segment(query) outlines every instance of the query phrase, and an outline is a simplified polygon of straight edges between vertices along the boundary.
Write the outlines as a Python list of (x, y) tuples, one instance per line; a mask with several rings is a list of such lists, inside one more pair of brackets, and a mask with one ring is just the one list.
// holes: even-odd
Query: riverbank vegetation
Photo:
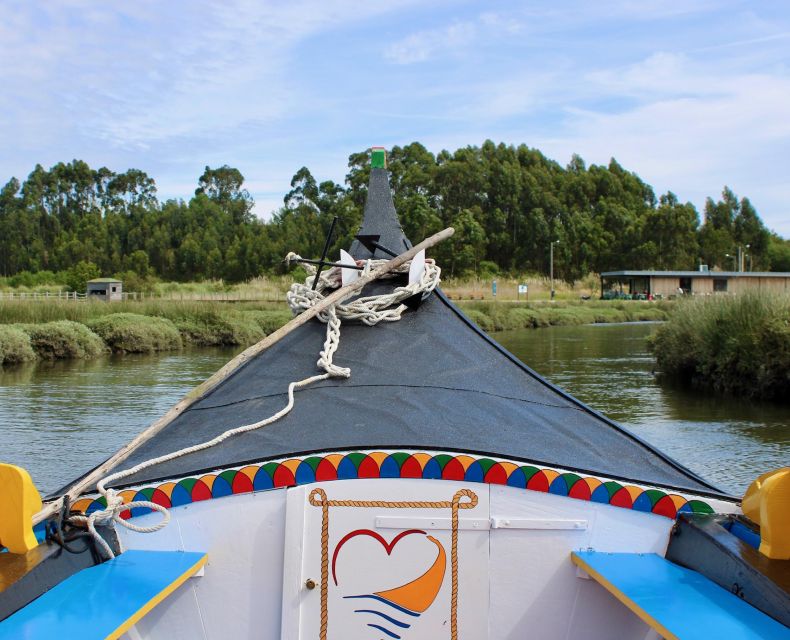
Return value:
[(657, 330), (651, 341), (651, 349), (655, 355), (659, 371), (663, 376), (688, 384), (757, 399), (772, 399), (786, 401), (790, 398), (790, 296), (753, 292), (742, 295), (694, 298), (679, 302), (669, 321)]
[(643, 321), (662, 321), (668, 318), (674, 303), (670, 301), (654, 302), (626, 301), (568, 301), (521, 303), (515, 302), (480, 302), (468, 301), (458, 303), (466, 315), (487, 332), (521, 329), (529, 329), (556, 326)]
[(178, 349), (185, 345), (224, 345), (247, 346), (263, 338), (290, 319), (291, 313), (285, 306), (256, 303), (185, 302), (168, 300), (156, 300), (140, 302), (58, 302), (24, 301), (0, 302), (0, 366), (37, 359), (90, 358), (109, 351), (139, 353)]
[[(454, 226), (457, 234), (432, 252), (449, 277), (475, 276), (483, 279), (526, 272), (549, 274), (549, 246), (555, 239), (554, 268), (556, 277), (572, 283), (588, 274), (617, 269), (694, 269), (700, 258), (711, 267), (730, 267), (727, 254), (747, 244), (753, 269), (790, 269), (790, 243), (767, 231), (750, 201), (725, 188), (719, 200), (707, 199), (703, 223), (693, 204), (680, 202), (673, 193), (656, 194), (652, 187), (613, 160), (607, 165), (588, 165), (575, 155), (565, 167), (525, 145), (513, 146), (488, 142), (434, 155), (417, 142), (390, 150), (388, 156), (396, 208), (407, 236), (415, 242), (446, 226)], [(283, 271), (283, 257), (292, 250), (306, 257), (318, 257), (334, 216), (339, 222), (329, 255), (349, 246), (361, 220), (370, 169), (369, 152), (351, 154), (345, 184), (317, 180), (306, 166), (296, 172), (282, 206), (266, 222), (253, 213), (254, 204), (239, 170), (228, 166), (205, 169), (189, 199), (159, 200), (154, 179), (137, 168), (118, 173), (104, 167), (96, 169), (76, 160), (46, 169), (38, 164), (24, 181), (12, 178), (0, 190), (0, 287), (41, 287), (54, 281), (81, 292), (86, 280), (99, 275), (124, 279), (126, 291), (150, 291), (158, 281), (222, 280), (231, 284)]]
[(93, 358), (103, 353), (105, 349), (104, 342), (96, 334), (83, 324), (67, 320), (60, 320), (41, 324), (24, 325), (20, 327), (29, 337), (31, 347), (38, 358), (49, 360), (79, 358)]
[[(13, 364), (33, 359), (90, 358), (105, 352), (144, 353), (177, 349), (187, 345), (209, 346), (220, 345), (249, 346), (286, 323), (292, 316), (285, 304), (241, 302), (232, 303), (167, 300), (147, 300), (134, 302), (0, 301), (0, 364)], [(609, 322), (617, 322), (667, 319), (673, 302), (603, 301), (582, 301), (577, 299), (535, 302), (456, 300), (462, 310), (486, 331)]]

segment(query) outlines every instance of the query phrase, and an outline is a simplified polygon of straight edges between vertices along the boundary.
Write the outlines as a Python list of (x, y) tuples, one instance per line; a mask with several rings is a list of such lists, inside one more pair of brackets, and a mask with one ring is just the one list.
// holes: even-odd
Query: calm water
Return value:
[[(655, 328), (650, 324), (567, 327), (500, 333), (494, 336), (529, 365), (592, 406), (613, 417), (690, 468), (725, 488), (741, 493), (758, 473), (790, 463), (790, 409), (774, 405), (754, 405), (735, 400), (703, 398), (691, 393), (658, 385), (651, 374), (652, 361), (645, 349), (645, 338)], [(0, 428), (3, 435), (0, 460), (27, 467), (42, 492), (53, 491), (77, 475), (101, 462), (232, 357), (234, 349), (203, 349), (163, 355), (110, 357), (92, 361), (73, 361), (0, 369)]]
[(711, 396), (657, 383), (653, 375), (654, 361), (646, 349), (645, 340), (658, 325), (650, 323), (611, 325), (592, 325), (497, 333), (495, 338), (530, 366), (589, 405), (611, 417), (686, 466), (722, 488), (741, 494), (752, 480), (760, 473), (790, 464), (790, 407)]
[(160, 355), (132, 355), (107, 357), (94, 360), (72, 360), (0, 369), (0, 426), (3, 436), (0, 459), (27, 468), (42, 494), (53, 491), (104, 460), (165, 412), (192, 388), (200, 383), (234, 356), (236, 349), (205, 348)]

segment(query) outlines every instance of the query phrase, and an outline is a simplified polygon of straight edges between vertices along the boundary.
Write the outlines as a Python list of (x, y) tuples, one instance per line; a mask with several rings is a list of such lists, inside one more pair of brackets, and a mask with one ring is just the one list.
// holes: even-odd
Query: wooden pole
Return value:
[[(201, 384), (192, 390), (165, 414), (107, 460), (69, 488), (65, 494), (71, 502), (125, 460), (139, 447), (157, 434), (187, 409), (226, 379), (234, 371), (296, 329), (306, 323), (325, 309), (347, 298), (368, 284), (394, 270), (415, 256), (421, 250), (430, 248), (453, 235), (454, 231), (453, 227), (448, 227), (394, 258), (366, 276), (361, 277), (354, 282), (337, 290), (328, 296), (324, 300), (295, 317), (289, 322), (237, 356)], [(45, 504), (33, 518), (33, 523), (36, 524), (56, 514), (62, 506), (63, 496)]]

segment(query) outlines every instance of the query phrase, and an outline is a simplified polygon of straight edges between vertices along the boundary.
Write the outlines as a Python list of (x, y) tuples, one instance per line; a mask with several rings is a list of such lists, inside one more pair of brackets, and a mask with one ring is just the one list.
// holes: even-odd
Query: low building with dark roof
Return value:
[(739, 272), (702, 270), (698, 271), (625, 271), (602, 272), (600, 276), (602, 297), (608, 297), (606, 292), (614, 292), (635, 296), (667, 297), (677, 295), (704, 295), (716, 293), (739, 293), (754, 289), (782, 293), (790, 293), (790, 272)]
[(118, 301), (122, 300), (122, 281), (112, 278), (96, 278), (88, 281), (86, 293), (89, 300)]

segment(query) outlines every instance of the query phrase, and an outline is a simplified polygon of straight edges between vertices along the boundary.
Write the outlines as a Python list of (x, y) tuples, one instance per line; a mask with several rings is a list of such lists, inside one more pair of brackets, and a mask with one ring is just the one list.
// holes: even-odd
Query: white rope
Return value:
[[(155, 532), (168, 524), (171, 515), (166, 507), (149, 501), (136, 501), (124, 504), (117, 492), (106, 485), (162, 463), (216, 446), (225, 440), (238, 434), (255, 430), (277, 421), (293, 409), (295, 390), (332, 377), (349, 378), (352, 370), (333, 364), (333, 357), (339, 347), (341, 319), (360, 321), (372, 327), (382, 321), (398, 321), (407, 307), (400, 302), (418, 294), (426, 298), (438, 285), (441, 271), (432, 260), (426, 260), (425, 269), (419, 282), (396, 288), (390, 293), (374, 296), (361, 297), (346, 304), (340, 303), (330, 306), (316, 316), (327, 324), (326, 337), (316, 365), (326, 372), (289, 383), (287, 405), (267, 419), (230, 429), (211, 440), (142, 462), (135, 466), (107, 476), (97, 483), (97, 492), (106, 499), (106, 508), (87, 514), (70, 517), (71, 523), (85, 525), (107, 558), (114, 558), (115, 554), (96, 529), (96, 525), (117, 523), (130, 530), (142, 533)], [(312, 286), (316, 270), (312, 265), (304, 265), (309, 274), (304, 284), (295, 283), (285, 296), (295, 316), (325, 299), (322, 292), (339, 287), (342, 279), (340, 269), (336, 267), (320, 275), (315, 291)], [(120, 514), (135, 508), (147, 508), (162, 513), (162, 520), (150, 526), (142, 527), (122, 518)], [(368, 261), (363, 264), (365, 275), (386, 261)], [(410, 271), (408, 262), (384, 278)], [(289, 253), (285, 260), (299, 259), (296, 254)]]

